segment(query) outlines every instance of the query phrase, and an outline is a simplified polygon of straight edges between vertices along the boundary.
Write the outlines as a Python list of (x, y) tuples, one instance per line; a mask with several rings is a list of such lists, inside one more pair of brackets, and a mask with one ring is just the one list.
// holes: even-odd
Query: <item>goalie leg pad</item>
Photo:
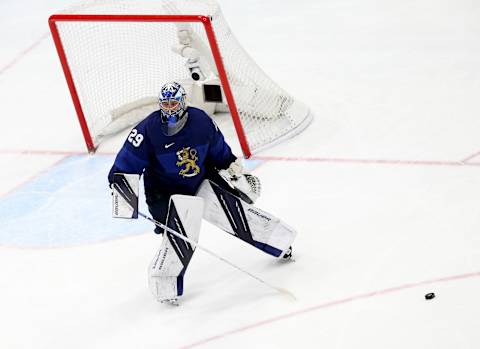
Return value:
[(246, 203), (236, 196), (209, 180), (205, 180), (196, 195), (203, 198), (205, 203), (204, 218), (208, 221), (225, 231), (250, 244), (270, 255), (277, 257), (281, 257), (289, 248), (292, 244), (296, 236), (296, 231), (284, 223), (279, 219), (266, 212)]
[[(148, 270), (149, 282), (149, 288), (156, 299), (160, 301), (171, 299), (183, 295), (183, 278), (189, 263), (193, 255), (195, 246), (170, 233), (165, 231), (163, 240), (160, 248), (151, 262)], [(170, 200), (167, 222), (167, 226), (182, 235), (196, 242), (198, 241), (203, 211), (203, 200), (197, 197), (181, 195), (173, 195)]]

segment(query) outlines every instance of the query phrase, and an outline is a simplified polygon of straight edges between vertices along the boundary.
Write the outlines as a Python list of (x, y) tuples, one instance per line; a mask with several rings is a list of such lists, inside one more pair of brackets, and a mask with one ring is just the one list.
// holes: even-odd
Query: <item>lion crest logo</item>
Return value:
[(179, 175), (183, 177), (191, 177), (195, 176), (200, 173), (200, 168), (196, 163), (198, 160), (197, 152), (196, 149), (192, 149), (189, 147), (184, 148), (176, 153), (179, 161), (175, 162), (178, 167), (186, 166), (180, 170)]

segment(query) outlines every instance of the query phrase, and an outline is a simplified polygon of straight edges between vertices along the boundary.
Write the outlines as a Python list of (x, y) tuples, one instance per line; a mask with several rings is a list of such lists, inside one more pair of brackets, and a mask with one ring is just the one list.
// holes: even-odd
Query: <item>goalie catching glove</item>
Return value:
[(245, 172), (242, 163), (240, 159), (236, 159), (235, 161), (231, 163), (228, 169), (219, 171), (219, 175), (234, 189), (239, 193), (240, 198), (247, 202), (247, 203), (252, 204), (257, 200), (261, 193), (261, 184), (259, 178), (255, 176)]

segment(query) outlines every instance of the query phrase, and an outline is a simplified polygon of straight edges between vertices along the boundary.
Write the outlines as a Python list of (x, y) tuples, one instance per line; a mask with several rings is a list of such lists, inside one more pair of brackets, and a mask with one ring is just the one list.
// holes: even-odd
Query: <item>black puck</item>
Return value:
[(428, 293), (425, 295), (425, 299), (428, 300), (435, 298), (435, 294), (433, 293)]

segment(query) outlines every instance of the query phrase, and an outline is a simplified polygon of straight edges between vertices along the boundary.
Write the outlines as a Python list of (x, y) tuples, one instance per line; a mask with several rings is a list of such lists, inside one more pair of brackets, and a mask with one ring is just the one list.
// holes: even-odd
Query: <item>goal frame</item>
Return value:
[(68, 61), (57, 26), (57, 22), (163, 22), (198, 22), (203, 24), (209, 44), (218, 72), (219, 77), (240, 145), (245, 158), (249, 158), (252, 154), (239, 115), (223, 62), (213, 27), (211, 17), (202, 15), (110, 15), (78, 14), (56, 14), (49, 17), (49, 26), (68, 86), (86, 144), (88, 152), (92, 153), (96, 150), (83, 110)]

